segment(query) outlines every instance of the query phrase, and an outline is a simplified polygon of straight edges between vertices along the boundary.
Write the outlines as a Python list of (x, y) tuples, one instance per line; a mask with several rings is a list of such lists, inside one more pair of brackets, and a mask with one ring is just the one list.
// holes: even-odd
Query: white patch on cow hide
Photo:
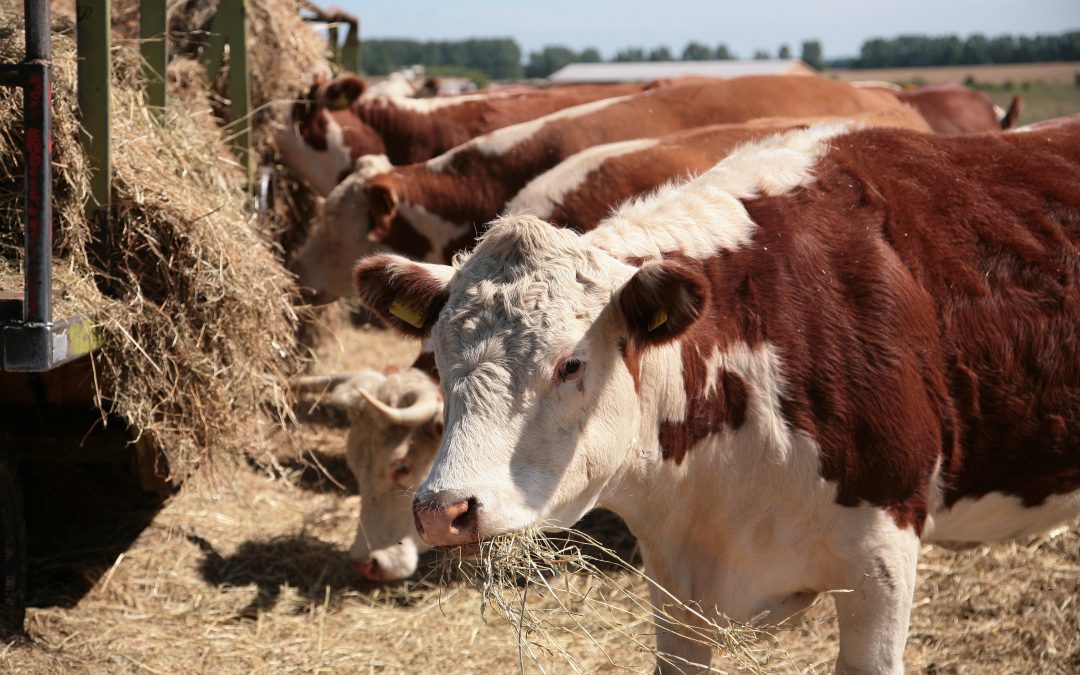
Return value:
[(729, 155), (708, 172), (684, 184), (670, 184), (651, 194), (627, 203), (600, 224), (597, 229), (585, 235), (586, 245), (592, 244), (617, 257), (658, 257), (665, 253), (678, 252), (693, 258), (706, 259), (723, 250), (732, 250), (751, 243), (756, 228), (741, 201), (761, 196), (778, 196), (813, 183), (813, 167), (828, 150), (830, 139), (846, 132), (851, 126), (847, 123), (830, 123), (776, 135), (744, 146)]
[(608, 159), (625, 155), (656, 146), (660, 142), (655, 139), (638, 139), (596, 146), (582, 151), (565, 160), (555, 167), (532, 180), (507, 204), (505, 211), (509, 213), (527, 213), (546, 220), (568, 194), (575, 190), (586, 181), (589, 175), (601, 167)]
[(434, 112), (459, 106), (472, 101), (482, 100), (490, 96), (486, 94), (470, 94), (465, 95), (425, 98), (399, 97), (376, 97), (365, 102), (368, 106), (375, 107), (391, 108), (421, 114), (430, 114)]
[(458, 153), (473, 151), (488, 157), (504, 155), (516, 146), (532, 137), (548, 123), (577, 118), (593, 113), (642, 94), (630, 95), (603, 99), (563, 109), (539, 118), (495, 130), (466, 142), (427, 162), (427, 167), (432, 171), (441, 172), (449, 168)]
[(425, 256), (425, 262), (436, 263), (443, 263), (449, 259), (448, 246), (474, 230), (471, 223), (462, 224), (451, 222), (427, 210), (422, 206), (405, 201), (401, 201), (399, 208), (401, 214), (419, 234), (431, 244), (431, 249)]
[(977, 498), (962, 498), (950, 508), (943, 507), (933, 513), (929, 519), (924, 536), (927, 541), (988, 541), (1009, 539), (1044, 532), (1080, 513), (1080, 490), (1069, 493), (1049, 496), (1041, 506), (1025, 507), (1019, 497), (996, 492)]
[(391, 171), (394, 167), (386, 154), (369, 154), (358, 157), (354, 163), (352, 175), (358, 179), (365, 181), (377, 175)]
[(294, 122), (278, 131), (276, 138), (282, 157), (283, 163), (291, 170), (303, 178), (319, 196), (326, 197), (338, 183), (338, 177), (352, 166), (351, 151), (345, 143), (342, 127), (331, 117), (321, 110), (327, 121), (326, 141), (327, 150), (317, 150), (305, 142)]

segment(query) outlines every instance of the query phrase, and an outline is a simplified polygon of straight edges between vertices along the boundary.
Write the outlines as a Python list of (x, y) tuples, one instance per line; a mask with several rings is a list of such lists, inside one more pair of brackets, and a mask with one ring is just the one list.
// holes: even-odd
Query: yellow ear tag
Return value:
[(344, 109), (348, 107), (349, 101), (347, 96), (343, 91), (330, 104), (330, 108), (334, 110), (340, 110)]
[(423, 318), (420, 312), (413, 307), (403, 302), (399, 299), (395, 299), (389, 306), (389, 313), (406, 323), (418, 329), (422, 329), (424, 326)]
[(666, 309), (659, 309), (653, 316), (648, 326), (648, 330), (650, 333), (668, 321), (668, 314)]

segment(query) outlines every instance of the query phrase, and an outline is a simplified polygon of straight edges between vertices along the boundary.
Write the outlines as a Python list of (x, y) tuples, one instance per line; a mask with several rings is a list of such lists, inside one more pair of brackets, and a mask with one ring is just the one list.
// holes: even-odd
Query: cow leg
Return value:
[(834, 593), (839, 625), (840, 646), (836, 672), (843, 675), (868, 674), (900, 674), (904, 672), (903, 656), (912, 605), (920, 541), (912, 531), (892, 528), (890, 533), (874, 540), (874, 549), (860, 551), (857, 577), (853, 575), (845, 588), (851, 591)]
[(683, 636), (663, 618), (655, 616), (657, 631), (657, 661), (656, 674), (661, 675), (689, 675), (708, 672), (712, 654), (711, 648), (696, 641)]
[(708, 672), (712, 654), (710, 647), (685, 636), (673, 620), (695, 625), (697, 622), (677, 607), (672, 607), (670, 597), (662, 596), (655, 588), (650, 588), (650, 594), (654, 609), (654, 623), (656, 627), (657, 664), (656, 671), (657, 675), (688, 675)]

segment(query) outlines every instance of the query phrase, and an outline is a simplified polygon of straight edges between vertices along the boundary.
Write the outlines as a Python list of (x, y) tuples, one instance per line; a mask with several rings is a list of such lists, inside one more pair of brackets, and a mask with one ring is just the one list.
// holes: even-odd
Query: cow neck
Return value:
[(354, 109), (357, 117), (367, 124), (381, 136), (386, 147), (386, 153), (393, 165), (404, 165), (426, 160), (442, 151), (446, 143), (444, 131), (440, 127), (441, 113), (426, 113), (397, 107), (387, 102), (376, 99), (369, 101), (360, 101)]

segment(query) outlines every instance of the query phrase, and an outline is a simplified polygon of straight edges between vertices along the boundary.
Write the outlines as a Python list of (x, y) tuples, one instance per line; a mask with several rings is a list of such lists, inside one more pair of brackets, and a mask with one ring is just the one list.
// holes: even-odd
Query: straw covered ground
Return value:
[[(225, 140), (231, 132), (215, 114), (220, 95), (207, 86), (195, 49), (184, 42), (198, 27), (178, 25), (179, 19), (204, 20), (206, 2), (171, 3), (177, 56), (170, 66), (170, 101), (159, 124), (141, 98), (141, 67), (132, 33), (131, 2), (117, 3), (111, 126), (113, 154), (112, 212), (108, 228), (98, 228), (83, 216), (89, 193), (87, 162), (78, 140), (74, 28), (62, 5), (58, 7), (53, 40), (55, 267), (54, 286), (62, 291), (55, 316), (86, 315), (94, 318), (105, 343), (94, 359), (101, 409), (118, 416), (163, 449), (174, 477), (186, 475), (210, 450), (227, 454), (248, 451), (262, 443), (268, 427), (289, 410), (282, 378), (298, 369), (293, 281), (281, 266), (280, 231), (302, 229), (309, 214), (291, 212), (304, 197), (278, 200), (282, 205), (267, 222), (257, 224), (237, 161)], [(257, 154), (271, 153), (269, 138), (291, 101), (310, 84), (312, 73), (326, 69), (317, 38), (300, 20), (294, 0), (254, 0), (248, 4), (253, 36), (253, 133)], [(20, 290), (22, 225), (21, 93), (0, 98), (0, 290)], [(0, 1), (0, 61), (17, 62), (23, 58), (21, 2)]]
[[(342, 457), (344, 428), (307, 425), (300, 436), (278, 435), (274, 454), (249, 463), (218, 463), (211, 479), (192, 480), (158, 512), (128, 549), (108, 551), (108, 541), (99, 541), (89, 563), (46, 554), (30, 561), (40, 578), (57, 578), (54, 567), (67, 563), (91, 590), (72, 607), (46, 606), (29, 610), (26, 638), (0, 647), (0, 671), (22, 673), (119, 672), (177, 673), (304, 672), (467, 673), (536, 672), (650, 672), (651, 625), (637, 605), (647, 586), (640, 575), (614, 565), (595, 565), (608, 578), (547, 576), (552, 593), (534, 580), (525, 597), (517, 586), (487, 599), (486, 620), (481, 617), (481, 594), (460, 577), (443, 582), (430, 566), (427, 580), (381, 587), (358, 581), (347, 562), (360, 503)], [(955, 551), (925, 546), (907, 654), (909, 671), (929, 673), (1076, 673), (1080, 666), (1080, 521), (1057, 533), (1020, 542)], [(734, 672), (829, 672), (836, 647), (832, 602), (824, 601), (801, 621), (770, 639), (741, 634), (744, 667)], [(323, 370), (408, 364), (417, 350), (378, 329), (350, 327), (339, 311), (339, 321), (319, 353)], [(594, 518), (583, 529), (629, 558), (633, 542), (611, 517)], [(516, 612), (524, 599), (528, 619), (538, 626), (520, 650), (514, 624), (504, 620), (499, 601)], [(31, 588), (40, 605), (49, 605), (47, 593)]]

